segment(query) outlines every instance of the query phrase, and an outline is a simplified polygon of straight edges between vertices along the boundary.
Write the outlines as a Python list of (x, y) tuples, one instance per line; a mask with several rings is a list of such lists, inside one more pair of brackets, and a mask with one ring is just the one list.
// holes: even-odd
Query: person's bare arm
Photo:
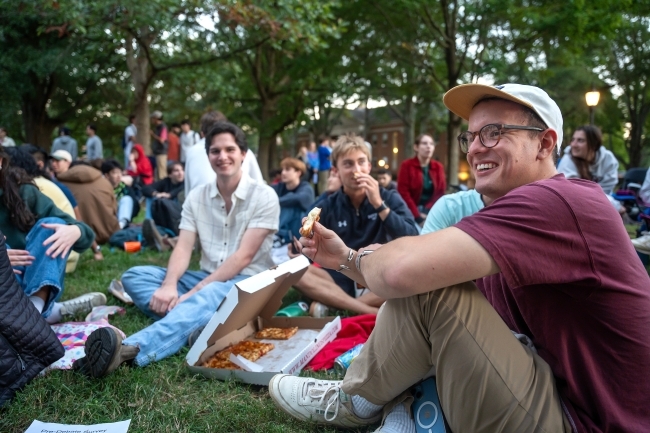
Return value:
[[(331, 269), (340, 270), (339, 265), (346, 265), (349, 269), (343, 269), (343, 274), (366, 287), (383, 299), (406, 297), (469, 281), (500, 272), (499, 267), (486, 250), (473, 238), (459, 229), (452, 227), (422, 236), (401, 238), (384, 245), (379, 248), (375, 245), (361, 249), (357, 252), (353, 251), (352, 260), (348, 261), (350, 250), (334, 232), (317, 223), (314, 227), (314, 235), (313, 239), (301, 238), (302, 253), (322, 266)], [(361, 273), (356, 268), (357, 256), (365, 250), (374, 250), (373, 253), (363, 256), (359, 262)]]
[(243, 236), (239, 247), (236, 252), (226, 259), (222, 265), (195, 286), (192, 290), (180, 297), (177, 301), (170, 304), (170, 310), (178, 303), (182, 302), (209, 284), (216, 281), (226, 281), (231, 279), (238, 275), (241, 271), (251, 263), (255, 255), (260, 248), (265, 239), (272, 230), (257, 228), (251, 228), (246, 230)]
[(196, 233), (186, 230), (181, 229), (176, 246), (174, 248), (168, 264), (166, 275), (160, 288), (155, 291), (150, 302), (150, 309), (157, 314), (164, 315), (170, 308), (170, 303), (178, 301), (178, 291), (177, 286), (178, 282), (189, 266), (192, 250), (194, 246), (196, 238)]
[(373, 292), (384, 299), (406, 297), (419, 294), (488, 276), (500, 272), (499, 267), (482, 245), (469, 235), (458, 228), (452, 227), (423, 236), (401, 238), (387, 244), (373, 253), (362, 258), (360, 262), (361, 274)]

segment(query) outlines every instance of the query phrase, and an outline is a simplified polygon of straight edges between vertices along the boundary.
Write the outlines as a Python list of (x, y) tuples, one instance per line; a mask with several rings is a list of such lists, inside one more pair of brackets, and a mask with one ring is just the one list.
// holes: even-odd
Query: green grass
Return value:
[[(176, 355), (143, 368), (124, 366), (105, 379), (91, 380), (73, 371), (55, 371), (35, 379), (7, 405), (0, 410), (0, 433), (23, 433), (35, 418), (41, 421), (73, 424), (97, 424), (132, 419), (129, 433), (142, 432), (334, 432), (338, 430), (298, 421), (278, 410), (271, 400), (266, 387), (252, 386), (232, 381), (226, 382), (209, 379), (189, 373), (184, 366), (187, 348)], [(166, 266), (170, 253), (143, 252), (132, 255), (104, 248), (105, 261), (96, 263), (88, 251), (82, 255), (76, 272), (66, 277), (65, 300), (90, 291), (101, 291), (107, 294), (109, 305), (125, 305), (107, 293), (109, 282), (131, 266), (148, 264)], [(125, 316), (113, 316), (110, 322), (129, 335), (153, 323), (134, 306), (127, 306)], [(294, 302), (300, 296), (291, 290), (284, 303)], [(322, 373), (302, 373), (330, 379), (338, 378)], [(193, 268), (197, 268), (198, 254), (192, 260)], [(359, 432), (372, 431), (370, 427)]]

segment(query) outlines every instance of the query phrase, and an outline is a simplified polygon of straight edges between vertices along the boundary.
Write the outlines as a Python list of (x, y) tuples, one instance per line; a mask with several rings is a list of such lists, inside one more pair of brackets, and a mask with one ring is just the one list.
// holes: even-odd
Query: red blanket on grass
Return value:
[(376, 315), (372, 314), (368, 314), (341, 319), (341, 328), (336, 339), (324, 346), (322, 350), (310, 361), (306, 368), (313, 370), (320, 370), (333, 368), (335, 358), (359, 344), (366, 342), (375, 325)]

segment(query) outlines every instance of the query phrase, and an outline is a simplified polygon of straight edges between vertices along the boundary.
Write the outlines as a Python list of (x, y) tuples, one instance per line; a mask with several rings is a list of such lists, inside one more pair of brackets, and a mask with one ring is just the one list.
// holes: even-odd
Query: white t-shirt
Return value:
[(249, 265), (239, 273), (245, 275), (255, 275), (274, 265), (270, 254), (273, 243), (273, 234), (278, 230), (280, 210), (279, 199), (271, 187), (263, 183), (257, 182), (244, 173), (232, 197), (232, 206), (229, 213), (226, 213), (225, 202), (218, 189), (215, 181), (191, 190), (183, 205), (180, 229), (197, 233), (202, 247), (200, 265), (202, 270), (212, 273), (229, 257), (237, 251), (246, 230), (250, 228), (262, 228), (270, 231)]
[(639, 195), (642, 200), (646, 203), (650, 203), (650, 169), (646, 172), (646, 176), (643, 183), (641, 188), (639, 191)]
[(199, 133), (191, 130), (187, 133), (183, 132), (180, 136), (180, 142), (181, 146), (180, 151), (181, 151), (180, 158), (181, 162), (186, 162), (186, 150), (202, 141)]
[[(185, 182), (185, 195), (188, 196), (190, 191), (198, 187), (207, 183), (216, 183), (216, 175), (211, 166), (205, 148), (204, 137), (198, 143), (187, 149), (186, 154), (184, 184)], [(242, 165), (242, 171), (253, 179), (263, 183), (265, 182), (253, 151), (248, 150)]]

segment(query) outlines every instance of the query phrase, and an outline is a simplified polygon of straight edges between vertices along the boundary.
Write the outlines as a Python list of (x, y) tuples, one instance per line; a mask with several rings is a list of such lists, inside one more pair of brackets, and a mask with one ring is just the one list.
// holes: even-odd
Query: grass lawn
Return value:
[[(44, 377), (36, 378), (4, 408), (0, 409), (0, 433), (23, 433), (35, 418), (41, 421), (75, 424), (94, 424), (132, 419), (129, 433), (142, 432), (333, 432), (337, 430), (297, 421), (277, 409), (271, 400), (266, 387), (252, 386), (235, 382), (222, 382), (190, 374), (184, 367), (187, 348), (177, 355), (143, 368), (123, 367), (105, 379), (94, 381), (72, 371), (53, 371)], [(66, 277), (65, 300), (89, 291), (101, 291), (107, 294), (109, 305), (125, 306), (106, 291), (110, 281), (132, 266), (149, 264), (165, 266), (170, 253), (143, 252), (132, 255), (119, 251), (109, 251), (104, 247), (104, 262), (95, 262), (89, 252), (83, 253), (75, 273)], [(147, 326), (151, 321), (134, 306), (127, 306), (125, 316), (112, 316), (111, 322), (129, 335)], [(198, 264), (198, 254), (191, 260), (195, 269)], [(373, 431), (373, 428), (358, 431)]]

